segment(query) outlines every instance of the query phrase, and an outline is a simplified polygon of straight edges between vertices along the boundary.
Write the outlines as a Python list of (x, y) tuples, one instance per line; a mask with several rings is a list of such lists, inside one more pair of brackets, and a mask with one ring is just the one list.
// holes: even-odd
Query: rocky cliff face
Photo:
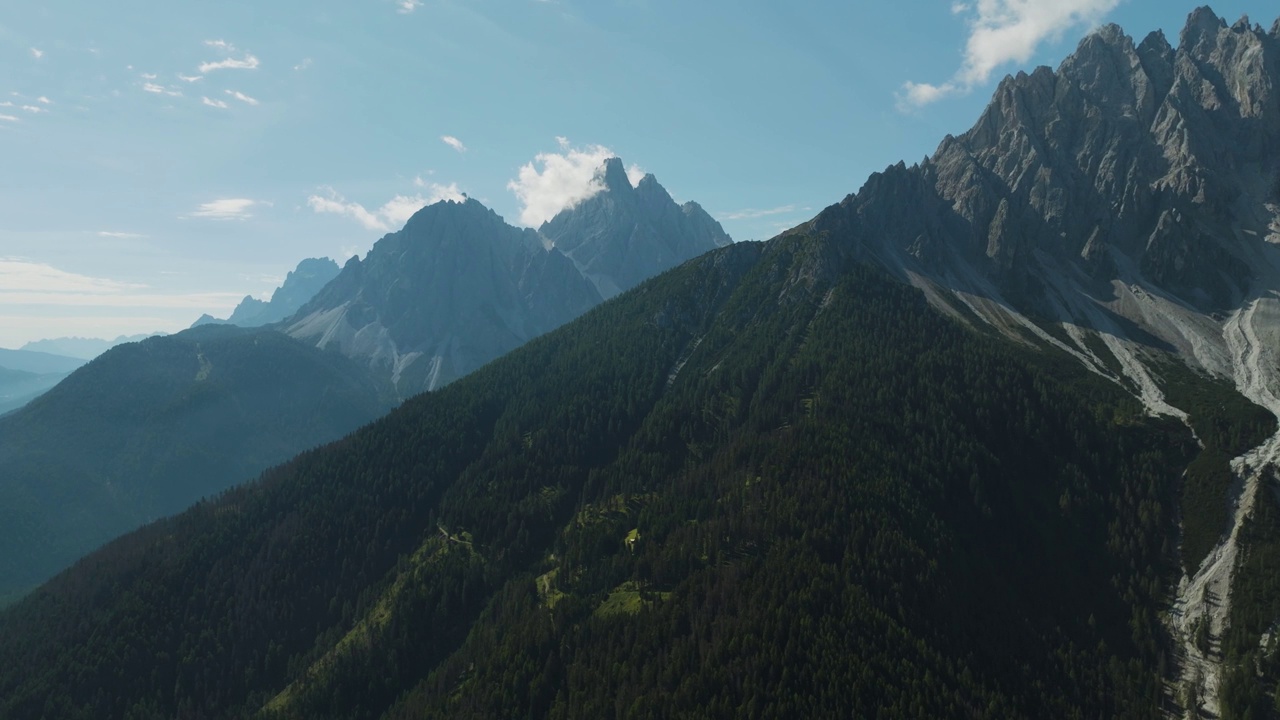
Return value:
[[(1164, 396), (1166, 367), (1176, 356), (1200, 372), (1230, 381), (1248, 399), (1280, 416), (1280, 71), (1280, 20), (1268, 31), (1244, 18), (1230, 26), (1206, 7), (1191, 13), (1175, 49), (1159, 31), (1136, 42), (1113, 24), (1091, 33), (1055, 71), (1045, 67), (1004, 79), (979, 121), (964, 135), (944, 139), (933, 156), (910, 168), (901, 163), (871, 177), (862, 189), (795, 231), (841, 239), (842, 252), (880, 265), (924, 290), (933, 305), (970, 324), (986, 323), (1014, 339), (1067, 352), (1094, 371), (1133, 389), (1152, 413), (1187, 416)], [(1189, 694), (1217, 713), (1225, 660), (1192, 641), (1196, 622), (1205, 622), (1212, 638), (1221, 638), (1231, 621), (1231, 592), (1238, 536), (1267, 481), (1264, 468), (1280, 459), (1280, 435), (1231, 461), (1239, 492), (1230, 503), (1231, 522), (1212, 552), (1196, 567), (1188, 567), (1170, 615), (1172, 632), (1182, 644), (1180, 668)]]
[(192, 327), (208, 324), (230, 324), (242, 327), (258, 327), (282, 321), (294, 314), (330, 281), (339, 274), (339, 266), (329, 258), (310, 258), (301, 261), (294, 271), (289, 272), (281, 286), (275, 290), (270, 300), (265, 302), (246, 295), (227, 320), (219, 320), (206, 314), (196, 321)]
[(609, 298), (707, 251), (729, 244), (731, 240), (719, 224), (696, 203), (677, 204), (651, 174), (645, 175), (634, 189), (619, 158), (606, 160), (601, 172), (605, 190), (573, 208), (564, 211), (543, 225), (539, 232), (549, 243), (569, 257), (605, 299)]
[(401, 231), (383, 237), (363, 260), (352, 258), (334, 280), (286, 324), (287, 334), (362, 360), (390, 375), (399, 392), (405, 396), (440, 386), (585, 312), (600, 301), (600, 296), (561, 252), (545, 249), (534, 231), (515, 229), (477, 201), (469, 199), (462, 203), (442, 202), (416, 213)]
[(910, 168), (901, 163), (871, 177), (860, 191), (820, 214), (806, 229), (856, 236), (855, 250), (923, 286), (944, 306), (968, 305), (988, 320), (1009, 310), (1066, 323), (1097, 325), (1099, 313), (1137, 325), (1211, 370), (1227, 374), (1226, 353), (1211, 351), (1163, 314), (1183, 318), (1228, 314), (1263, 290), (1280, 287), (1276, 248), (1280, 189), (1280, 38), (1245, 19), (1229, 26), (1205, 7), (1192, 13), (1175, 50), (1158, 31), (1136, 43), (1114, 24), (1094, 31), (1056, 71), (1045, 67), (1004, 79), (976, 126), (962, 136), (945, 138), (933, 156)]
[(364, 260), (353, 258), (333, 281), (284, 325), (288, 334), (367, 362), (389, 376), (402, 397), (435, 389), (584, 313), (601, 301), (730, 240), (718, 223), (693, 202), (678, 206), (650, 174), (633, 189), (620, 160), (614, 158), (599, 169), (604, 188), (599, 194), (559, 214), (538, 231), (514, 228), (475, 200), (437, 203), (416, 213), (402, 230), (382, 238)]

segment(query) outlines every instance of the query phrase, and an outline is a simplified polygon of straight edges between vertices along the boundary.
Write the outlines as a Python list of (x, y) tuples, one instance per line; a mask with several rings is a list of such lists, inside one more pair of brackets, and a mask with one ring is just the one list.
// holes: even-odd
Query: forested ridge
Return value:
[(252, 483), (111, 543), (0, 615), (0, 716), (17, 718), (418, 717), (1161, 717), (1162, 676), (1173, 659), (1158, 616), (1178, 567), (1175, 509), (1181, 473), (1198, 449), (1183, 424), (1147, 417), (1123, 390), (1044, 350), (1021, 348), (974, 332), (930, 309), (918, 293), (851, 259), (846, 239), (796, 232), (765, 244), (739, 243), (683, 265), (434, 394), (422, 395), (349, 437), (293, 459)]

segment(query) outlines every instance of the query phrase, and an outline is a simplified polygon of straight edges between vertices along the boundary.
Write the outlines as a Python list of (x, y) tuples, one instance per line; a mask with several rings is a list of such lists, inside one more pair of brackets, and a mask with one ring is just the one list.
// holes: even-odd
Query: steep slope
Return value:
[(585, 312), (601, 299), (560, 252), (543, 248), (533, 231), (515, 229), (474, 199), (459, 203), (446, 200), (416, 212), (402, 230), (380, 239), (363, 261), (353, 257), (340, 274), (285, 324), (286, 333), (322, 348), (333, 348), (389, 377), (402, 397), (437, 388)]
[[(1269, 32), (1245, 19), (1229, 26), (1205, 7), (1191, 13), (1176, 50), (1157, 32), (1136, 43), (1113, 25), (1089, 34), (1055, 72), (1046, 67), (1005, 79), (978, 123), (965, 135), (945, 138), (934, 155), (915, 167), (893, 166), (809, 224), (810, 231), (857, 238), (860, 252), (925, 290), (935, 305), (966, 321), (989, 324), (1010, 337), (1055, 345), (1095, 371), (1134, 389), (1152, 412), (1186, 417), (1188, 409), (1169, 394), (1183, 372), (1168, 365), (1170, 352), (1204, 376), (1226, 380), (1252, 401), (1274, 413), (1280, 411), (1274, 321), (1280, 308), (1280, 23)], [(1202, 617), (1216, 640), (1230, 624), (1230, 577), (1237, 564), (1236, 539), (1254, 504), (1264, 467), (1278, 459), (1280, 439), (1253, 437), (1257, 447), (1207, 444), (1183, 487), (1183, 578), (1173, 628), (1184, 639), (1184, 680), (1199, 687), (1193, 694), (1212, 713), (1235, 711), (1218, 705), (1219, 665), (1252, 665), (1253, 658), (1226, 658), (1192, 636)]]
[(20, 717), (378, 717), (947, 716), (1024, 717), (1159, 716), (1160, 625), (1153, 607), (1170, 578), (1175, 484), (1191, 448), (1191, 436), (1178, 422), (1147, 418), (1121, 390), (1045, 352), (1029, 352), (969, 332), (931, 311), (919, 295), (853, 260), (858, 247), (846, 238), (797, 233), (771, 242), (724, 247), (647, 283), (438, 392), (425, 394), (345, 440), (299, 457), (255, 483), (116, 541), (0, 616), (0, 715)]
[(563, 211), (539, 228), (539, 235), (570, 258), (605, 299), (609, 298), (698, 255), (732, 242), (719, 224), (694, 201), (678, 206), (652, 174), (646, 174), (633, 189), (621, 159), (611, 158), (606, 161), (599, 174), (602, 191), (573, 207)]
[(292, 316), (340, 272), (338, 265), (330, 258), (310, 258), (302, 260), (295, 269), (289, 272), (281, 286), (274, 291), (269, 301), (265, 302), (247, 295), (224, 322), (205, 314), (194, 323), (192, 327), (208, 324), (223, 323), (246, 327), (257, 327), (282, 321)]
[(302, 450), (336, 438), (378, 416), (389, 406), (379, 399), (379, 388), (364, 370), (339, 355), (323, 353), (273, 331), (247, 331), (225, 327), (210, 327), (114, 348), (76, 372), (32, 404), (0, 420), (0, 597), (34, 586), (109, 539), (252, 477)]

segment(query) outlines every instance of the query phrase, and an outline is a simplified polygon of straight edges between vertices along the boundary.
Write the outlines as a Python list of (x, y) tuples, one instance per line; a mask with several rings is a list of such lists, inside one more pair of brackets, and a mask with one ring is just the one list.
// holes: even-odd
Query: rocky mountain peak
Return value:
[(1217, 16), (1209, 6), (1200, 6), (1190, 13), (1186, 24), (1180, 36), (1180, 46), (1186, 49), (1192, 49), (1198, 41), (1206, 37), (1214, 37), (1219, 30), (1228, 28), (1225, 21)]
[(614, 192), (629, 193), (633, 188), (622, 160), (616, 157), (606, 159), (599, 173), (607, 191)]
[(598, 171), (608, 189), (560, 213), (538, 229), (545, 242), (563, 252), (592, 283), (604, 298), (612, 297), (647, 279), (705, 252), (732, 242), (719, 224), (696, 205), (680, 207), (652, 175), (647, 175), (633, 189), (621, 158), (609, 158)]

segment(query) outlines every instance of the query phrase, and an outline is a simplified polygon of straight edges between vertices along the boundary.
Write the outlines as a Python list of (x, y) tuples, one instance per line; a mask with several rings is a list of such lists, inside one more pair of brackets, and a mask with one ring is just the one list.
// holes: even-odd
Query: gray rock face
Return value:
[(693, 202), (678, 206), (650, 174), (633, 189), (620, 160), (611, 158), (600, 170), (605, 190), (545, 223), (540, 232), (512, 227), (475, 200), (436, 203), (417, 212), (401, 231), (384, 236), (364, 259), (352, 258), (339, 275), (283, 326), (289, 335), (361, 359), (389, 377), (402, 397), (437, 388), (580, 315), (604, 300), (710, 249), (731, 242), (718, 223)]
[(949, 288), (991, 295), (1018, 306), (1039, 303), (1038, 312), (1051, 315), (1060, 301), (1043, 295), (1064, 278), (1096, 289), (1108, 282), (1147, 283), (1199, 312), (1214, 312), (1236, 307), (1250, 291), (1271, 228), (1280, 180), (1280, 42), (1246, 19), (1230, 27), (1205, 7), (1191, 13), (1176, 50), (1157, 31), (1137, 45), (1114, 24), (1094, 31), (1056, 71), (1044, 67), (1004, 79), (976, 125), (961, 137), (946, 137), (933, 156), (911, 169), (900, 164), (870, 178), (861, 191), (819, 215), (811, 227), (852, 233), (860, 238), (860, 250), (901, 271), (926, 276)]
[(534, 231), (517, 229), (473, 199), (460, 203), (444, 201), (420, 210), (400, 231), (382, 237), (363, 261), (353, 257), (334, 280), (285, 325), (287, 334), (365, 361), (389, 375), (402, 397), (436, 388), (566, 322), (600, 302), (600, 296), (560, 251), (545, 249)]
[(282, 321), (292, 316), (330, 281), (339, 274), (339, 266), (330, 258), (309, 258), (300, 262), (296, 269), (288, 273), (282, 285), (274, 291), (270, 301), (265, 302), (247, 295), (226, 321), (204, 314), (191, 327), (209, 324), (230, 324), (242, 327), (258, 327)]
[(570, 258), (605, 299), (609, 298), (707, 251), (729, 244), (731, 240), (719, 224), (696, 203), (677, 204), (651, 174), (647, 175), (633, 189), (620, 158), (608, 159), (601, 171), (605, 190), (573, 208), (563, 211), (540, 228), (539, 233), (551, 244)]

